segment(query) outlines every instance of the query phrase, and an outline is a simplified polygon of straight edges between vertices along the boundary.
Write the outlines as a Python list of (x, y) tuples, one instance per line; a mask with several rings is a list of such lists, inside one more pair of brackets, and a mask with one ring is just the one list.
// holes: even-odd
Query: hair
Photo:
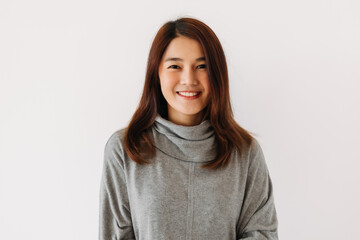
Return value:
[(160, 63), (163, 55), (167, 47), (172, 40), (180, 36), (188, 37), (199, 42), (205, 55), (206, 69), (209, 78), (210, 90), (210, 99), (205, 111), (204, 118), (209, 120), (215, 132), (217, 143), (217, 154), (216, 159), (201, 166), (201, 167), (211, 169), (217, 169), (227, 166), (234, 148), (238, 150), (240, 157), (245, 149), (253, 143), (253, 137), (235, 121), (231, 106), (229, 90), (229, 83), (227, 65), (224, 52), (219, 40), (211, 28), (199, 20), (192, 18), (181, 18), (174, 21), (170, 21), (164, 24), (158, 31), (151, 46), (148, 58), (145, 80), (142, 96), (139, 104), (128, 126), (125, 131), (124, 140), (124, 148), (126, 152), (132, 160), (139, 164), (144, 164), (149, 163), (144, 156), (155, 156), (155, 150), (146, 132), (153, 124), (158, 113), (163, 117), (167, 118), (167, 103), (161, 91), (158, 72)]

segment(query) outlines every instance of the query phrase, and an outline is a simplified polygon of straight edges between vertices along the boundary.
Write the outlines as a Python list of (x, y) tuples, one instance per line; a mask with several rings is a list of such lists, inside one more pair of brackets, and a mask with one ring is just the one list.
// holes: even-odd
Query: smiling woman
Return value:
[(164, 97), (168, 104), (168, 119), (172, 122), (181, 125), (188, 126), (200, 124), (204, 116), (204, 112), (203, 109), (208, 105), (209, 99), (209, 81), (206, 69), (206, 61), (200, 44), (195, 40), (181, 36), (171, 41), (164, 54), (160, 63), (159, 70), (159, 74), (161, 90)]
[(143, 93), (139, 105), (128, 126), (112, 134), (106, 144), (100, 198), (100, 240), (129, 239), (252, 239), (278, 239), (277, 228), (278, 223), (274, 200), (272, 183), (262, 150), (257, 140), (253, 137), (234, 120), (230, 103), (228, 74), (224, 52), (216, 35), (205, 23), (192, 18), (182, 18), (164, 24), (157, 33), (150, 49)]

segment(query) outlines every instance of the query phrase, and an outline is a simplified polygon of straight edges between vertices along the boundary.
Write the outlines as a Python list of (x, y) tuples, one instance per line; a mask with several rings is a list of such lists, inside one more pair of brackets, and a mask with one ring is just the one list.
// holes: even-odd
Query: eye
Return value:
[(197, 66), (197, 68), (202, 69), (206, 68), (206, 65), (204, 64)]
[(177, 65), (172, 65), (167, 68), (171, 69), (177, 69), (181, 68)]

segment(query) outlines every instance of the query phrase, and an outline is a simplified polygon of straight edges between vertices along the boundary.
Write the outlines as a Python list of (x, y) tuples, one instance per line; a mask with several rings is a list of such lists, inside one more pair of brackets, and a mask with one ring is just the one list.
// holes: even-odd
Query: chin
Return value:
[(182, 114), (190, 116), (194, 116), (202, 114), (202, 111), (203, 109), (199, 110), (195, 110), (181, 111)]

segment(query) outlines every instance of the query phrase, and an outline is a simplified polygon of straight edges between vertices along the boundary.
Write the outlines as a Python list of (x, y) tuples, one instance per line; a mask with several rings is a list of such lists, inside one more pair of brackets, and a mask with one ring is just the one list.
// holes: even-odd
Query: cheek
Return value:
[(163, 92), (163, 94), (173, 92), (175, 88), (177, 82), (175, 76), (174, 76), (171, 74), (162, 74), (160, 77), (160, 83), (161, 89)]
[(206, 74), (205, 76), (203, 76), (201, 83), (206, 92), (209, 94), (210, 90), (210, 83), (208, 78)]
[(203, 84), (204, 90), (205, 88), (206, 95), (206, 99), (205, 101), (207, 105), (210, 101), (211, 96), (210, 95), (210, 83), (208, 78), (206, 78), (205, 80), (204, 78)]
[(170, 97), (171, 98), (173, 94), (173, 87), (170, 80), (169, 82), (169, 79), (161, 79), (160, 81), (160, 85), (162, 93), (166, 100), (169, 101)]

